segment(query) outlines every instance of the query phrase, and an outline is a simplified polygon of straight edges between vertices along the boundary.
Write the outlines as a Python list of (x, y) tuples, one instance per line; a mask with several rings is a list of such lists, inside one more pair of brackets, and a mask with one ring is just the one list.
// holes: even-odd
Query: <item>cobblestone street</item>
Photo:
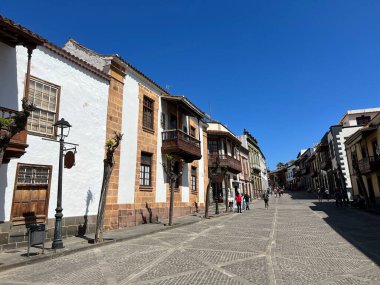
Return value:
[(319, 203), (306, 197), (304, 193), (292, 194), (277, 198), (271, 196), (269, 210), (264, 210), (264, 201), (256, 201), (252, 206), (253, 210), (208, 220), (148, 236), (106, 246), (7, 271), (0, 274), (0, 284), (219, 284), (255, 284), (259, 285), (272, 284), (334, 284), (339, 285), (380, 284), (380, 238), (379, 233), (380, 217), (347, 208), (335, 208), (333, 202)]

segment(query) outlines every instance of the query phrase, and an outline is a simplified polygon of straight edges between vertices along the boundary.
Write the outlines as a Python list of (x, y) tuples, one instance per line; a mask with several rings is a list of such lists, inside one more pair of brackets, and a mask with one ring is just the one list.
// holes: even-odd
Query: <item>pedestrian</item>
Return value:
[(323, 197), (323, 193), (321, 188), (318, 187), (317, 189), (318, 201), (321, 202), (322, 202)]
[(237, 205), (237, 211), (238, 213), (242, 213), (241, 205), (242, 201), (242, 197), (240, 193), (237, 193), (237, 194), (235, 198)]
[(264, 194), (264, 196), (265, 208), (268, 209), (269, 207), (269, 196), (267, 192)]
[(233, 197), (231, 196), (228, 197), (229, 211), (232, 212), (233, 212), (234, 204), (233, 206), (234, 202)]
[(250, 198), (250, 197), (246, 192), (244, 196), (245, 206), (245, 210), (250, 210), (249, 206)]
[(336, 207), (340, 207), (338, 206), (342, 207), (343, 206), (342, 195), (340, 188), (339, 190), (338, 188), (335, 194), (336, 206)]
[(325, 192), (326, 198), (328, 202), (330, 198), (330, 194), (328, 189), (326, 188), (324, 192)]

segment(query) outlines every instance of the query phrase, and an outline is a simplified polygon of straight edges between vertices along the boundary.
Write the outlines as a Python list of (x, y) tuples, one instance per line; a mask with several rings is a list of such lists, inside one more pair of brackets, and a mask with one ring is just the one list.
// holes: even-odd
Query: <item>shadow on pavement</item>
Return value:
[(287, 192), (294, 199), (304, 199), (315, 200), (314, 205), (310, 206), (311, 210), (325, 213), (327, 217), (323, 218), (326, 223), (339, 234), (374, 262), (378, 265), (380, 265), (380, 216), (372, 214), (356, 209), (351, 208), (347, 206), (340, 207), (336, 207), (334, 200), (318, 202), (313, 195), (305, 192)]

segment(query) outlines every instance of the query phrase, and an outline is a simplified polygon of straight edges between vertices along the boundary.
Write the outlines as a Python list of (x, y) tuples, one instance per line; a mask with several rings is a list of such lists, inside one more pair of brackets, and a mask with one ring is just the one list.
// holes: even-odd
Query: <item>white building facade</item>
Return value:
[[(108, 75), (79, 60), (53, 44), (46, 41), (33, 50), (32, 57), (28, 59), (28, 49), (22, 45), (10, 46), (0, 41), (0, 76), (2, 80), (0, 87), (0, 104), (3, 114), (5, 109), (22, 110), (21, 101), (25, 96), (37, 109), (30, 114), (27, 125), (26, 153), (19, 158), (3, 162), (0, 169), (1, 206), (0, 210), (1, 232), (7, 235), (6, 242), (16, 247), (17, 242), (13, 238), (12, 230), (26, 234), (26, 227), (31, 223), (42, 222), (48, 224), (48, 230), (54, 227), (54, 218), (57, 202), (59, 147), (57, 132), (52, 125), (61, 118), (65, 118), (72, 126), (66, 141), (79, 145), (75, 157), (75, 167), (63, 170), (62, 204), (64, 220), (67, 226), (64, 230), (66, 234), (71, 235), (78, 233), (78, 226), (85, 224), (84, 216), (96, 215), (102, 182), (107, 107), (108, 101), (109, 79)], [(13, 24), (5, 19), (5, 23)], [(29, 30), (28, 35), (33, 35)]]

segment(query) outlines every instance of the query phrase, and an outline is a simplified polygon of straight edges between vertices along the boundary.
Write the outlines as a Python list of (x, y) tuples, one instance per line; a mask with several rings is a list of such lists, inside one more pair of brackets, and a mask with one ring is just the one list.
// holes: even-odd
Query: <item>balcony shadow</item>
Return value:
[(348, 206), (338, 207), (335, 206), (335, 200), (319, 202), (316, 201), (313, 195), (303, 192), (297, 193), (289, 193), (292, 199), (311, 199), (315, 200), (310, 207), (311, 211), (316, 211), (322, 213), (323, 219), (328, 225), (357, 249), (379, 266), (380, 266), (380, 216), (368, 213), (361, 210), (352, 208)]

